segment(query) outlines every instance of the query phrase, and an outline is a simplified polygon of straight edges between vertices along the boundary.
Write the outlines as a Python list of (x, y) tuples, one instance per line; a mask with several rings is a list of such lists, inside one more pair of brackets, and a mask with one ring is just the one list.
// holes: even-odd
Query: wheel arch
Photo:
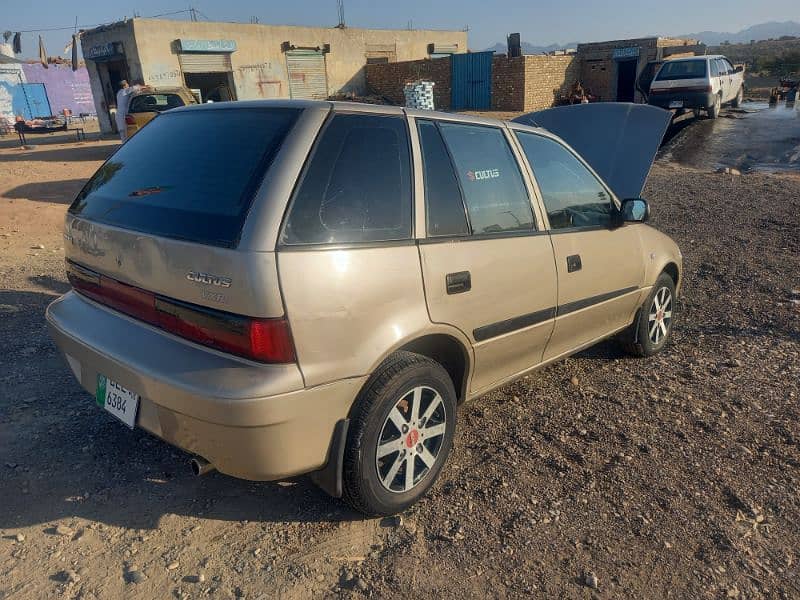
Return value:
[(464, 403), (467, 393), (467, 384), (469, 377), (471, 365), (470, 354), (462, 343), (453, 336), (443, 333), (432, 333), (413, 339), (393, 351), (409, 351), (425, 356), (441, 364), (450, 376), (456, 392), (458, 404)]
[(370, 368), (368, 374), (370, 378), (382, 364), (391, 356), (400, 351), (406, 351), (416, 353), (429, 358), (441, 364), (450, 376), (456, 393), (457, 401), (459, 405), (467, 398), (468, 386), (473, 366), (473, 357), (469, 341), (457, 330), (453, 331), (449, 327), (443, 326), (427, 331), (421, 331), (406, 337), (398, 342), (379, 357)]
[(660, 272), (668, 274), (672, 279), (675, 286), (676, 291), (680, 289), (681, 277), (680, 270), (678, 266), (675, 262), (669, 261), (671, 262), (666, 263)]

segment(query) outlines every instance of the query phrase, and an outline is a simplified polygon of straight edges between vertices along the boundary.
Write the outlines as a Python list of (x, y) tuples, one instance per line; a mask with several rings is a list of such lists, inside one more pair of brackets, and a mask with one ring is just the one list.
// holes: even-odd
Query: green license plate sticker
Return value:
[(106, 391), (107, 379), (104, 375), (98, 374), (97, 377), (96, 400), (97, 405), (101, 407), (105, 407)]

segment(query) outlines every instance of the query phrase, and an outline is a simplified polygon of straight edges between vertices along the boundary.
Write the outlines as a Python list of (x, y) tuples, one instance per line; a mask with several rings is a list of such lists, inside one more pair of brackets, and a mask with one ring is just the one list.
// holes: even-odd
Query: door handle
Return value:
[(580, 255), (571, 255), (566, 257), (567, 269), (568, 273), (576, 272), (582, 269), (582, 263)]
[(467, 292), (471, 289), (471, 275), (469, 271), (464, 271), (460, 272), (450, 273), (446, 275), (446, 286), (447, 294), (449, 295)]

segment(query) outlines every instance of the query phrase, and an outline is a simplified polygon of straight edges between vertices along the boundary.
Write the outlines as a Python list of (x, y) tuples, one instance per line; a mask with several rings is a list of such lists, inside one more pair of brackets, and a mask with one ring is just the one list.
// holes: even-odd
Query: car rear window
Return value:
[(135, 96), (131, 100), (128, 113), (159, 112), (186, 105), (183, 99), (177, 94), (147, 94)]
[(236, 246), (253, 196), (275, 154), (300, 113), (297, 109), (280, 108), (248, 109), (221, 109), (168, 112), (160, 115), (126, 142), (90, 179), (69, 209), (71, 213), (97, 222), (154, 235), (225, 247)]
[(673, 61), (664, 63), (656, 78), (661, 81), (668, 80), (693, 79), (705, 78), (707, 70), (706, 64), (706, 60), (687, 60), (685, 61)]

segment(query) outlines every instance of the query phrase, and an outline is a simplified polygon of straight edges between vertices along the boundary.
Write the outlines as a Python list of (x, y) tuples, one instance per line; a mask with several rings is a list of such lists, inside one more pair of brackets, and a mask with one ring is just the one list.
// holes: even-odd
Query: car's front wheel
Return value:
[(356, 510), (369, 515), (388, 515), (400, 512), (421, 498), (436, 480), (450, 452), (456, 424), (456, 395), (451, 378), (440, 364), (424, 356), (409, 352), (397, 352), (387, 359), (374, 373), (357, 399), (352, 410), (343, 465), (343, 498)]
[(666, 273), (662, 273), (658, 278), (650, 293), (640, 309), (638, 317), (630, 327), (621, 334), (620, 341), (627, 352), (636, 356), (651, 356), (661, 351), (667, 344), (671, 337), (675, 307), (675, 284), (672, 278)]

